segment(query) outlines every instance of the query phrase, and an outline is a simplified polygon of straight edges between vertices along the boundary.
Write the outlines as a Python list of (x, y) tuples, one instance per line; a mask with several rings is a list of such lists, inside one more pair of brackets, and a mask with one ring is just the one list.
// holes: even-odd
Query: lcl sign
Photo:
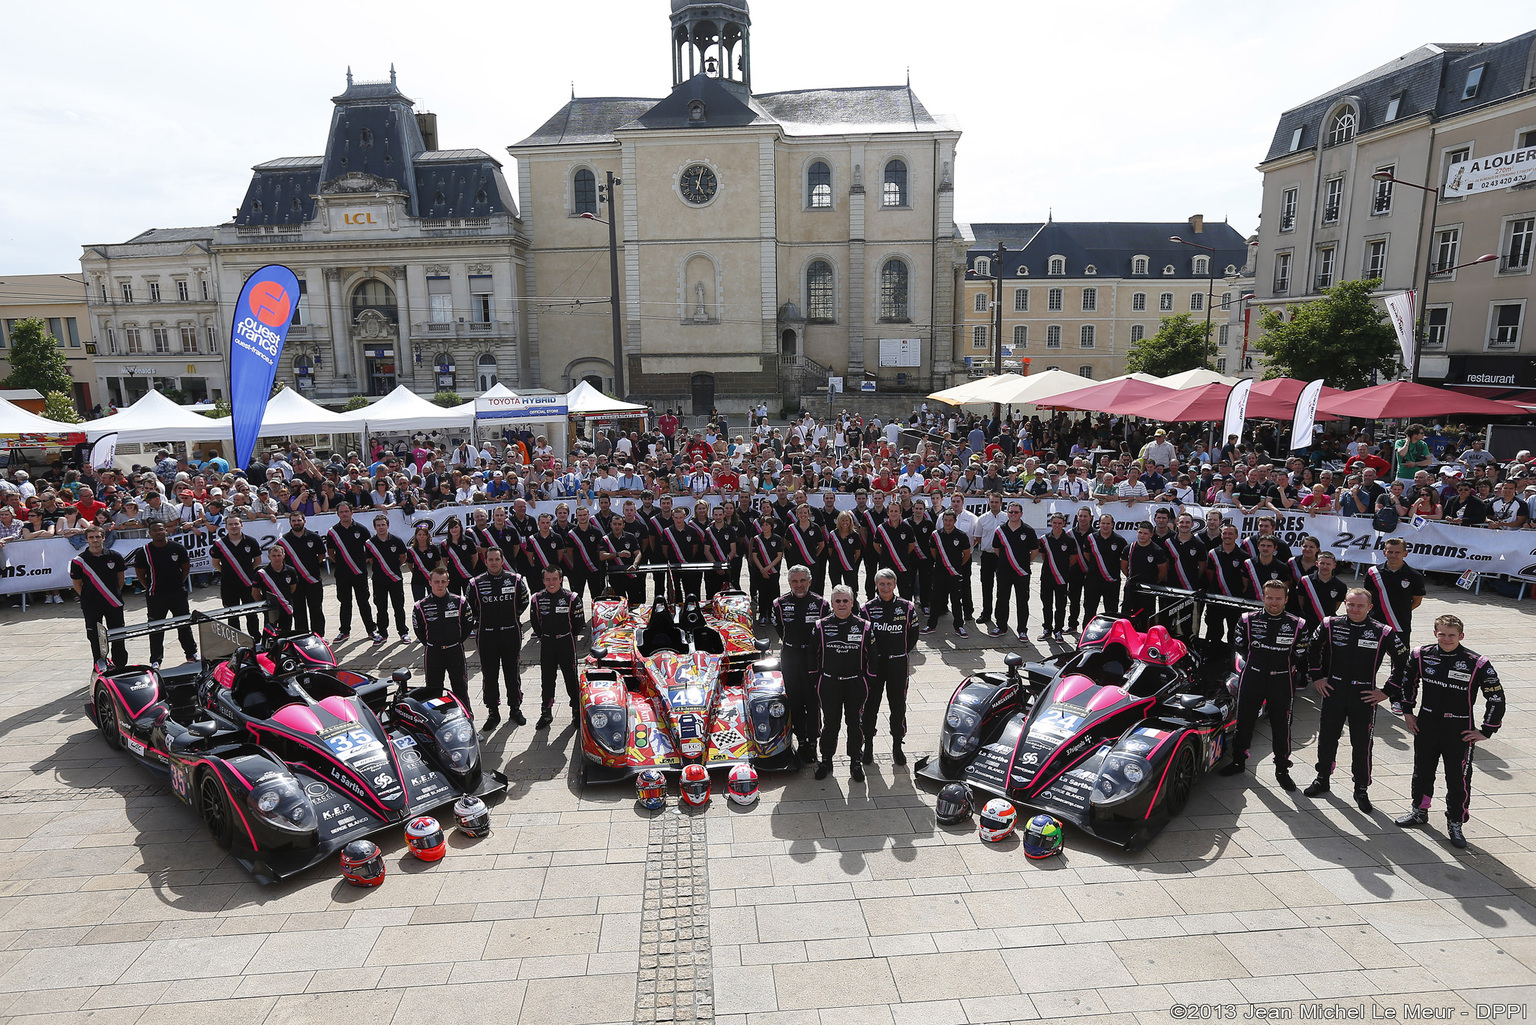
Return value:
[(377, 224), (373, 212), (369, 211), (347, 213), (343, 215), (343, 223), (350, 226), (368, 226)]

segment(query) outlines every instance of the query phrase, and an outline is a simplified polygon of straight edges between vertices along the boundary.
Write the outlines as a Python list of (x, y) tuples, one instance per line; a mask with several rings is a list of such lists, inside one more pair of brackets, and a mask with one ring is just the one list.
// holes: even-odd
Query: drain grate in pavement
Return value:
[(0, 792), (0, 804), (14, 804), (56, 802), (75, 802), (107, 797), (132, 798), (163, 795), (170, 792), (165, 786), (157, 784), (133, 784), (127, 785), (59, 790), (41, 790)]
[(674, 809), (660, 814), (650, 823), (642, 911), (640, 957), (634, 1022), (669, 1024), (715, 1021), (709, 929), (709, 898), (706, 831), (703, 815), (689, 815)]

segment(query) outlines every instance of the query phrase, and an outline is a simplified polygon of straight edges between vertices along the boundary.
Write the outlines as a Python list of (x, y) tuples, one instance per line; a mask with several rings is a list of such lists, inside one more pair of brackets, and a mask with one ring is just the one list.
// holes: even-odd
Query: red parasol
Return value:
[(1319, 410), (1362, 419), (1424, 418), (1455, 414), (1490, 416), (1521, 415), (1524, 411), (1510, 404), (1463, 394), (1445, 388), (1402, 381), (1396, 381), (1363, 389), (1324, 396), (1319, 403)]
[(1179, 394), (1177, 390), (1129, 378), (1123, 378), (1053, 396), (1045, 403), (1040, 404), (1041, 408), (1069, 409), (1127, 415), (1138, 415), (1133, 407), (1151, 400), (1165, 398)]

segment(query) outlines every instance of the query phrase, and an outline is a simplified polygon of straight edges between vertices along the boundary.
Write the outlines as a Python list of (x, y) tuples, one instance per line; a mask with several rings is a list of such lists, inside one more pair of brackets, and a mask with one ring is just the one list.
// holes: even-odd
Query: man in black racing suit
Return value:
[[(1303, 791), (1310, 798), (1329, 792), (1340, 737), (1347, 721), (1350, 734), (1355, 802), (1363, 813), (1372, 811), (1368, 790), (1371, 780), (1372, 750), (1376, 705), (1401, 693), (1400, 683), (1409, 649), (1401, 634), (1391, 627), (1370, 619), (1371, 594), (1363, 588), (1353, 588), (1345, 594), (1345, 614), (1325, 618), (1312, 638), (1309, 661), (1314, 688), (1323, 699), (1318, 730), (1317, 779)], [(1384, 657), (1391, 659), (1392, 671), (1384, 690), (1375, 681)]]
[(1293, 677), (1305, 669), (1308, 631), (1302, 618), (1285, 611), (1288, 596), (1284, 582), (1272, 580), (1263, 585), (1264, 610), (1242, 614), (1233, 632), (1234, 646), (1240, 667), (1237, 723), (1231, 763), (1220, 772), (1226, 777), (1243, 773), (1261, 708), (1266, 708), (1272, 736), (1277, 783), (1287, 792), (1297, 789), (1290, 775)]
[(902, 742), (906, 731), (906, 704), (910, 666), (910, 654), (919, 638), (918, 611), (915, 603), (896, 594), (897, 578), (893, 570), (881, 569), (875, 575), (876, 597), (865, 604), (861, 612), (874, 629), (874, 650), (871, 687), (862, 714), (862, 764), (872, 764), (882, 692), (888, 705), (893, 748), (893, 761), (898, 765), (907, 764)]
[[(1436, 643), (1415, 648), (1408, 660), (1402, 695), (1406, 726), (1414, 735), (1414, 767), (1411, 790), (1413, 806), (1408, 814), (1395, 820), (1400, 827), (1427, 825), (1436, 772), (1443, 761), (1447, 789), (1446, 808), (1448, 837), (1455, 848), (1466, 848), (1463, 825), (1468, 819), (1469, 794), (1474, 746), (1490, 738), (1501, 724), (1507, 706), (1498, 674), (1488, 659), (1461, 645), (1465, 629), (1459, 617), (1444, 614), (1434, 621)], [(1478, 690), (1485, 699), (1481, 723), (1474, 728), (1473, 709)], [(1418, 713), (1413, 712), (1416, 698), (1420, 698)]]
[(848, 733), (847, 749), (851, 762), (850, 776), (856, 783), (865, 780), (860, 757), (862, 746), (862, 712), (873, 673), (874, 631), (869, 621), (856, 613), (852, 590), (846, 584), (833, 588), (831, 601), (833, 612), (818, 623), (811, 648), (811, 676), (816, 681), (823, 721), (820, 743), (821, 758), (815, 773), (817, 780), (825, 779), (831, 772), (841, 725), (846, 722)]
[(476, 625), (475, 635), (482, 671), (483, 696), (488, 713), (481, 730), (489, 736), (500, 723), (500, 683), (504, 677), (509, 716), (516, 725), (524, 725), (527, 721), (521, 710), (522, 698), (519, 658), (522, 646), (521, 617), (530, 602), (530, 592), (524, 576), (506, 567), (504, 554), (499, 547), (489, 547), (485, 555), (486, 571), (473, 578), (466, 586), (465, 595), (474, 614)]
[(819, 736), (820, 711), (816, 688), (809, 674), (809, 649), (814, 640), (816, 624), (832, 612), (830, 603), (811, 590), (811, 572), (809, 567), (798, 564), (791, 567), (788, 574), (790, 593), (774, 600), (772, 607), (772, 622), (781, 639), (781, 666), (790, 712), (792, 728), (797, 736), (799, 757), (804, 764), (815, 760), (816, 742)]
[(415, 604), (413, 615), (415, 633), (424, 646), (425, 689), (437, 696), (442, 694), (445, 675), (454, 694), (469, 717), (474, 718), (469, 699), (463, 643), (473, 631), (473, 613), (465, 599), (448, 591), (448, 572), (438, 568), (431, 575), (431, 593)]

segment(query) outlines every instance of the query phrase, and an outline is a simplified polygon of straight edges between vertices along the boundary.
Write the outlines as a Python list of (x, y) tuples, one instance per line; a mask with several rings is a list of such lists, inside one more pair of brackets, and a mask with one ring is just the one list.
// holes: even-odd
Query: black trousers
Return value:
[(608, 576), (609, 586), (614, 592), (627, 598), (633, 608), (645, 604), (645, 580), (643, 575), (639, 574), (625, 575), (619, 574)]
[(808, 671), (808, 654), (805, 648), (786, 644), (780, 651), (781, 669), (785, 685), (786, 701), (790, 709), (791, 730), (800, 743), (815, 743), (820, 733), (820, 709), (819, 696)]
[(1242, 614), (1242, 610), (1206, 605), (1206, 640), (1212, 643), (1229, 645), (1235, 640), (1235, 629)]
[(1083, 620), (1084, 625), (1097, 614), (1101, 606), (1105, 614), (1113, 616), (1117, 614), (1120, 606), (1120, 580), (1106, 581), (1094, 574), (1089, 574), (1085, 576), (1084, 587)]
[[(859, 568), (858, 563), (854, 563), (853, 568), (845, 570), (840, 563), (835, 560), (828, 565), (828, 574), (830, 586), (847, 585), (857, 596), (858, 590), (858, 584)], [(827, 592), (817, 592), (823, 595)]]
[(1078, 630), (1081, 621), (1080, 613), (1085, 583), (1085, 575), (1080, 571), (1068, 572), (1067, 581), (1067, 599), (1070, 605), (1067, 630), (1072, 631)]
[(828, 571), (828, 562), (824, 559), (817, 561), (808, 567), (811, 571), (812, 591), (817, 594), (823, 596), (827, 593), (825, 589)]
[(838, 677), (823, 675), (818, 679), (817, 690), (823, 723), (820, 739), (820, 753), (822, 762), (830, 762), (837, 751), (839, 735), (844, 724), (847, 728), (847, 754), (852, 760), (860, 757), (863, 745), (862, 718), (867, 696), (867, 682), (864, 676)]
[(447, 648), (427, 647), (425, 655), (425, 687), (434, 697), (443, 694), (445, 677), (450, 684), (452, 691), (467, 711), (473, 714), (470, 706), (464, 647), (460, 644)]
[[(220, 597), (221, 605), (226, 608), (250, 603), (254, 600), (252, 589), (240, 581), (232, 568), (226, 565), (220, 577)], [(245, 617), (246, 632), (253, 637), (259, 636), (260, 627), (258, 616), (254, 614)], [(238, 621), (231, 621), (231, 625), (238, 626)]]
[(1271, 673), (1249, 670), (1243, 674), (1239, 684), (1237, 726), (1234, 740), (1233, 761), (1242, 765), (1248, 760), (1256, 724), (1263, 708), (1271, 730), (1276, 769), (1290, 768), (1292, 707), (1294, 690), (1290, 671)]
[(382, 633), (387, 631), (389, 621), (388, 606), (393, 605), (397, 630), (400, 635), (406, 635), (408, 630), (405, 614), (403, 580), (395, 581), (376, 577), (373, 581), (373, 590), (375, 617), (378, 631)]
[(1359, 684), (1330, 681), (1333, 686), (1331, 693), (1322, 701), (1318, 731), (1318, 752), (1317, 771), (1320, 778), (1329, 778), (1335, 766), (1340, 739), (1347, 723), (1352, 751), (1352, 774), (1355, 788), (1362, 789), (1368, 787), (1371, 781), (1373, 737), (1376, 706), (1361, 699), (1362, 688)]
[(682, 601), (685, 597), (696, 599), (701, 595), (702, 571), (674, 571), (669, 576), (669, 583), (668, 592), (670, 601)]
[(916, 562), (912, 569), (911, 573), (914, 579), (915, 593), (912, 598), (924, 610), (930, 609), (934, 598), (936, 583), (936, 570), (929, 562)]
[(864, 559), (864, 587), (866, 599), (871, 599), (876, 595), (875, 580), (875, 575), (880, 567), (874, 557), (870, 556)]
[(556, 674), (564, 676), (565, 688), (570, 702), (574, 705), (579, 701), (575, 659), (575, 644), (573, 636), (567, 636), (541, 638), (540, 647), (541, 685), (541, 706), (546, 712), (554, 706)]
[[(91, 647), (93, 663), (99, 661), (104, 657), (99, 636), (98, 625), (104, 623), (110, 629), (125, 626), (123, 607), (94, 610), (88, 608), (83, 609), (87, 633)], [(115, 640), (110, 644), (111, 656), (110, 661), (113, 665), (121, 667), (128, 664), (126, 644), (123, 640)]]
[(522, 703), (519, 657), (521, 648), (521, 631), (517, 627), (508, 629), (482, 630), (477, 637), (477, 648), (482, 671), (483, 697), (488, 712), (495, 712), (500, 706), (501, 684), (504, 679), (507, 703), (510, 708), (520, 708)]
[(780, 595), (780, 573), (775, 573), (765, 578), (754, 570), (751, 574), (750, 583), (753, 603), (758, 621), (765, 622), (771, 620), (773, 603)]
[(703, 573), (705, 596), (711, 598), (725, 590), (734, 590), (739, 589), (739, 577), (730, 570), (720, 571), (708, 570)]
[(1436, 772), (1443, 763), (1446, 788), (1446, 815), (1449, 822), (1465, 823), (1469, 817), (1469, 796), (1475, 746), (1460, 738), (1469, 725), (1464, 717), (1450, 718), (1434, 714), (1426, 714), (1417, 719), (1419, 730), (1414, 739), (1414, 762), (1411, 791), (1414, 807), (1427, 810), (1431, 805)]
[(978, 619), (984, 621), (990, 621), (992, 616), (993, 608), (994, 585), (999, 558), (997, 553), (984, 551), (980, 556), (979, 562), (982, 599), (982, 610)]
[(594, 601), (601, 597), (606, 587), (607, 574), (600, 570), (593, 572), (587, 571), (584, 566), (579, 572), (573, 569), (569, 575), (569, 587), (577, 597), (581, 596), (585, 587)]
[(368, 580), (365, 574), (347, 574), (337, 573), (334, 578), (340, 607), (340, 633), (346, 634), (350, 633), (353, 614), (353, 603), (356, 598), (357, 609), (366, 630), (370, 635), (377, 631), (370, 607)]
[(414, 573), (411, 577), (411, 585), (413, 604), (422, 600), (429, 592), (429, 586), (430, 582), (429, 578)]
[(1006, 628), (1009, 615), (1010, 601), (1015, 600), (1017, 605), (1016, 618), (1018, 636), (1023, 638), (1028, 626), (1028, 611), (1027, 602), (1030, 579), (1028, 574), (1021, 576), (1014, 573), (1011, 568), (1004, 569), (1000, 568), (996, 574), (996, 599), (994, 609), (994, 624), (998, 629)]
[(323, 610), (323, 582), (310, 583), (299, 578), (292, 601), (294, 606), (294, 629), (301, 633), (313, 633), (323, 636), (325, 632), (325, 620)]
[(1042, 573), (1039, 595), (1042, 607), (1042, 628), (1055, 632), (1062, 632), (1066, 621), (1070, 584), (1065, 581), (1058, 583), (1048, 570)]
[[(179, 589), (168, 593), (159, 594), (149, 593), (146, 598), (148, 619), (155, 620), (190, 614), (188, 594)], [(197, 652), (196, 641), (190, 625), (183, 625), (177, 629), (178, 638), (188, 661), (194, 659)], [(163, 661), (165, 633), (158, 632), (150, 635), (149, 641), (151, 662)]]
[(864, 704), (861, 720), (863, 739), (872, 744), (877, 732), (878, 715), (883, 691), (889, 714), (892, 741), (899, 744), (906, 734), (906, 710), (909, 669), (909, 659), (903, 655), (891, 657), (876, 656), (873, 667), (875, 678)]
[(948, 611), (953, 613), (955, 627), (965, 626), (966, 618), (966, 597), (969, 581), (967, 575), (952, 576), (946, 570), (940, 569), (934, 575), (934, 591), (926, 625), (934, 626), (940, 617)]

